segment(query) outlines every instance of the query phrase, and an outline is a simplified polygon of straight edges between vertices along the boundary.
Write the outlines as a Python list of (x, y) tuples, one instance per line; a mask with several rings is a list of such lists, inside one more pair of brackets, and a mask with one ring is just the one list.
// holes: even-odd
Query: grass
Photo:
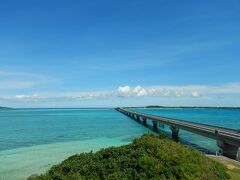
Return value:
[(240, 180), (240, 169), (231, 169), (227, 171), (229, 175), (230, 175), (232, 180)]
[(222, 156), (208, 156), (212, 159), (221, 163), (228, 169), (227, 171), (230, 176), (230, 179), (233, 180), (240, 180), (240, 162), (238, 162)]

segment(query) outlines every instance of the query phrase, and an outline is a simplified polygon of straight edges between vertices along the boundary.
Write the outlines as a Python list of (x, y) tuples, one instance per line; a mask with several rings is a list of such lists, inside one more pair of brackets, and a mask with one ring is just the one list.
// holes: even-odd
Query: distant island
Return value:
[(150, 106), (136, 107), (129, 107), (132, 108), (163, 108), (161, 109), (168, 108), (174, 108), (178, 109), (176, 108), (183, 109), (240, 109), (240, 107), (220, 106), (168, 106), (152, 105), (148, 105)]
[(4, 107), (0, 106), (0, 109), (11, 109), (8, 107)]

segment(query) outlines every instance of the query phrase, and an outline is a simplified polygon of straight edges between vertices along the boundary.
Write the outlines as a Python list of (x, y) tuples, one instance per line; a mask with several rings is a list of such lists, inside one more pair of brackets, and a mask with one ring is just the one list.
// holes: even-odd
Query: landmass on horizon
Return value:
[(0, 109), (12, 109), (9, 107), (4, 107), (0, 106)]
[(124, 108), (158, 108), (160, 109), (171, 108), (175, 109), (173, 108), (186, 109), (240, 109), (240, 107), (223, 106), (166, 106), (154, 105), (151, 105), (147, 106), (137, 106), (127, 107), (127, 106)]

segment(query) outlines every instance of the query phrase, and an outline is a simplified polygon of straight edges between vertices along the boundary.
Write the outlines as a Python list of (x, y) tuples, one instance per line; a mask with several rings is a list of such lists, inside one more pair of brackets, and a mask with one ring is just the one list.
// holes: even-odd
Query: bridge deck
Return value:
[(229, 143), (235, 145), (240, 146), (240, 134), (238, 130), (210, 125), (209, 125), (198, 123), (188, 121), (169, 118), (153, 115), (137, 112), (128, 109), (122, 108), (117, 108), (116, 110), (125, 114), (130, 113), (142, 118), (144, 118), (162, 123), (182, 129), (188, 131), (208, 137), (217, 140), (225, 140)]

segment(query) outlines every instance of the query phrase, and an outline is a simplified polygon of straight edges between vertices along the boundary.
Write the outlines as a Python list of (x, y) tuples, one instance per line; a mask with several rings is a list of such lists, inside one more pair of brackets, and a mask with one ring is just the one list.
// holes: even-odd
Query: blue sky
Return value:
[(159, 104), (160, 105), (201, 105), (224, 106), (240, 106), (240, 62), (239, 58), (240, 52), (240, 0), (204, 0), (200, 1), (186, 0), (182, 1), (176, 0), (107, 0), (94, 0), (90, 1), (72, 0), (45, 0), (33, 1), (27, 0), (19, 1), (15, 0), (5, 1), (0, 0), (0, 106), (25, 107), (103, 107)]

